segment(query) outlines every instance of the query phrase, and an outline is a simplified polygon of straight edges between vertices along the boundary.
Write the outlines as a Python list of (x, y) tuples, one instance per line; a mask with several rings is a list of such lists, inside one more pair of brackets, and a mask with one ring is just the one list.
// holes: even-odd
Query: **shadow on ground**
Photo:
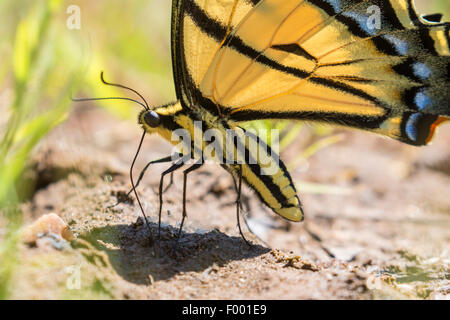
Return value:
[[(248, 246), (241, 237), (232, 237), (215, 230), (205, 233), (191, 233), (183, 232), (175, 250), (173, 250), (178, 230), (170, 226), (161, 228), (161, 241), (151, 241), (149, 236), (150, 232), (140, 218), (132, 225), (122, 225), (107, 226), (93, 229), (82, 237), (98, 249), (107, 253), (112, 266), (119, 275), (126, 280), (133, 283), (146, 285), (154, 281), (172, 279), (175, 275), (187, 272), (200, 272), (208, 269), (220, 267), (231, 261), (248, 259), (268, 253), (270, 249), (257, 245)], [(151, 223), (151, 230), (154, 237), (158, 234), (158, 229), (156, 224)]]

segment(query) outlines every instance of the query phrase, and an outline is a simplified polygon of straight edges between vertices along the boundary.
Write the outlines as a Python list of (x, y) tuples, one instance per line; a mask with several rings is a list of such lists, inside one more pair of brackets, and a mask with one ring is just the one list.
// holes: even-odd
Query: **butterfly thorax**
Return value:
[(202, 131), (210, 129), (215, 129), (221, 131), (236, 127), (235, 123), (222, 118), (216, 114), (209, 112), (205, 109), (199, 107), (183, 108), (181, 103), (179, 101), (154, 108), (152, 110), (159, 116), (160, 122), (158, 127), (152, 127), (147, 124), (144, 118), (146, 110), (142, 111), (139, 115), (138, 122), (147, 133), (157, 133), (173, 144), (177, 144), (180, 140), (173, 141), (173, 132), (178, 129), (186, 129), (193, 137), (195, 124), (199, 122), (202, 126)]

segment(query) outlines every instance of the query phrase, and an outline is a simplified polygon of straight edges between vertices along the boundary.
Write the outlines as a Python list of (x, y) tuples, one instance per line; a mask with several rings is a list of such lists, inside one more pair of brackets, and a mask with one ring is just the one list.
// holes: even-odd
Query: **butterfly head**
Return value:
[(160, 117), (157, 112), (156, 112), (152, 110), (145, 110), (147, 111), (143, 112), (142, 119), (143, 123), (145, 123), (145, 125), (151, 127), (151, 128), (155, 128), (159, 126), (161, 122)]
[(173, 123), (176, 122), (177, 117), (184, 112), (179, 102), (169, 104), (165, 105), (151, 108), (147, 109), (141, 111), (138, 117), (138, 122), (141, 127), (148, 133), (158, 133), (164, 135), (163, 132), (170, 131), (172, 130)]
[(150, 133), (156, 131), (156, 130), (161, 124), (161, 118), (159, 114), (154, 110), (144, 110), (140, 112), (138, 119), (139, 124), (140, 124), (145, 131)]

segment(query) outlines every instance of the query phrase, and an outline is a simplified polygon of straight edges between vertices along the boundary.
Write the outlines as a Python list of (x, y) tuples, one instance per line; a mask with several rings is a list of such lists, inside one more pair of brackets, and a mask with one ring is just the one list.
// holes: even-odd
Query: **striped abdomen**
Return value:
[[(245, 181), (256, 193), (261, 200), (276, 213), (289, 220), (294, 221), (302, 221), (304, 217), (300, 202), (294, 185), (289, 173), (277, 154), (261, 140), (258, 136), (247, 131), (245, 134), (243, 129), (238, 128), (240, 133), (233, 143), (237, 155), (239, 151), (239, 160), (246, 158), (242, 166), (242, 176)], [(233, 165), (224, 165), (225, 168), (236, 176), (239, 176), (239, 166)]]

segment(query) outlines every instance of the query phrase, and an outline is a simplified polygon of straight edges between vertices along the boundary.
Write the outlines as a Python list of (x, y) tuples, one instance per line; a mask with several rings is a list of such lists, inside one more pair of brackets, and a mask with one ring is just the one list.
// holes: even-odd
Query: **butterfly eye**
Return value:
[(160, 123), (160, 119), (158, 114), (154, 111), (147, 111), (144, 116), (144, 119), (147, 125), (153, 128), (154, 128), (158, 127)]

